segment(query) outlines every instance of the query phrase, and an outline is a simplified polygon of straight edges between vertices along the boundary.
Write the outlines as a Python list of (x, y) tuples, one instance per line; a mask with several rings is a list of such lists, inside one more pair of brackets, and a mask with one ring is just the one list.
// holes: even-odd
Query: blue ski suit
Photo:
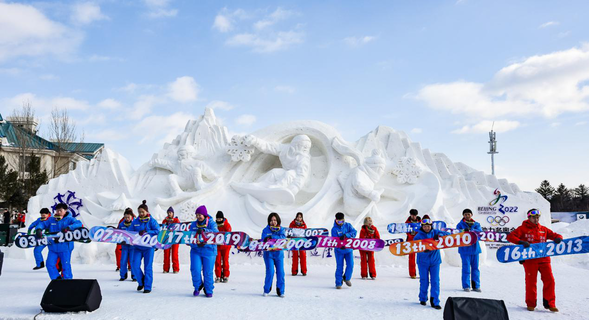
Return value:
[[(285, 289), (284, 255), (283, 249), (276, 251), (263, 251), (263, 257), (265, 265), (265, 274), (264, 293), (268, 293), (271, 291), (275, 270), (276, 272), (276, 286), (280, 293), (284, 295)], [(269, 225), (262, 230), (261, 240), (265, 240), (268, 236), (272, 239), (286, 239), (286, 230), (283, 226), (277, 231), (272, 231)]]
[[(46, 245), (40, 245), (34, 247), (34, 256), (36, 263), (36, 267), (40, 267), (41, 263), (44, 261), (42, 253), (43, 249), (45, 249)], [(33, 222), (28, 228), (28, 233), (30, 234), (32, 230), (34, 230), (39, 223), (44, 221), (39, 218)]]
[[(214, 284), (214, 268), (217, 252), (217, 245), (211, 244), (207, 245), (189, 244), (191, 248), (190, 253), (190, 269), (194, 288), (198, 291), (203, 284), (205, 294), (213, 294)], [(190, 224), (189, 231), (193, 231), (197, 233), (204, 232), (219, 232), (216, 222), (207, 214), (204, 220), (199, 228), (198, 221), (195, 221)]]
[[(131, 265), (132, 273), (136, 278), (139, 286), (144, 286), (144, 290), (152, 290), (153, 276), (153, 267), (152, 269), (154, 254), (154, 247), (135, 246), (132, 256)], [(137, 232), (145, 231), (148, 234), (158, 236), (160, 228), (156, 220), (149, 216), (143, 219), (138, 217), (134, 219), (131, 225), (127, 230)], [(141, 269), (141, 259), (143, 259), (144, 267), (144, 273)], [(123, 268), (121, 263), (121, 269)]]
[[(436, 250), (428, 252), (422, 252), (418, 253), (416, 258), (419, 271), (420, 281), (419, 301), (427, 301), (428, 295), (428, 287), (431, 277), (431, 292), (430, 292), (434, 305), (440, 305), (439, 292), (440, 294), (440, 282), (439, 275), (441, 260), (441, 256), (439, 250)], [(433, 229), (427, 233), (423, 229), (419, 229), (417, 234), (413, 240), (433, 239), (436, 235), (441, 236), (449, 235), (450, 233)]]
[[(120, 275), (121, 279), (126, 278), (128, 272), (127, 267), (129, 263), (132, 263), (134, 254), (134, 246), (127, 244), (122, 244), (121, 247), (120, 270)], [(119, 223), (117, 228), (123, 230), (128, 230), (132, 226), (127, 227), (124, 220)], [(131, 269), (132, 278), (134, 278), (134, 273)], [(131, 220), (131, 225), (133, 222)]]
[[(61, 260), (63, 279), (72, 279), (73, 277), (70, 260), (71, 260), (71, 252), (73, 251), (74, 247), (73, 241), (68, 242), (56, 243), (51, 240), (48, 245), (49, 253), (48, 252), (46, 267), (50, 277), (53, 280), (61, 276), (60, 275), (56, 266), (58, 257)], [(59, 220), (55, 219), (55, 217), (51, 217), (44, 221), (40, 221), (36, 226), (36, 229), (48, 230), (49, 233), (56, 233), (68, 228), (71, 230), (83, 227), (82, 222), (76, 219), (68, 212), (63, 218)]]
[[(346, 249), (336, 248), (334, 249), (336, 260), (335, 282), (336, 286), (341, 286), (344, 279), (349, 281), (352, 277), (353, 273), (354, 260), (353, 253), (353, 249)], [(350, 223), (346, 222), (339, 227), (335, 221), (331, 231), (331, 237), (339, 237), (343, 236), (346, 238), (356, 238), (357, 232)], [(345, 274), (344, 273), (344, 260), (346, 265)]]
[[(482, 252), (478, 240), (473, 245), (465, 247), (459, 247), (458, 251), (461, 257), (462, 263), (462, 288), (470, 288), (472, 284), (472, 289), (480, 288), (479, 254)], [(468, 231), (479, 232), (483, 231), (482, 230), (479, 222), (475, 222), (470, 226), (463, 220), (459, 222), (456, 228), (460, 230), (471, 229)], [(470, 281), (472, 274), (472, 282)]]

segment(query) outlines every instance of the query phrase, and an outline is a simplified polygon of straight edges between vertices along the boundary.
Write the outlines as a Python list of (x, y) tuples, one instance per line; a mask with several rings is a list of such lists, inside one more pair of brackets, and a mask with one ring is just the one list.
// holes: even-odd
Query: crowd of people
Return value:
[[(230, 277), (229, 258), (230, 246), (209, 244), (198, 240), (190, 245), (190, 269), (195, 296), (199, 296), (202, 290), (206, 297), (213, 298), (214, 283), (226, 283)], [(426, 306), (428, 301), (431, 307), (440, 310), (440, 266), (442, 261), (439, 250), (426, 250), (409, 256), (408, 267), (410, 278), (416, 279), (419, 272), (419, 304)], [(133, 246), (123, 242), (116, 245), (117, 269), (120, 273), (120, 281), (126, 281), (130, 268), (132, 281), (138, 282), (137, 290), (147, 294), (152, 291), (154, 247)], [(536, 284), (539, 271), (543, 282), (543, 306), (553, 312), (558, 312), (555, 302), (555, 285), (549, 257), (524, 261), (526, 289), (525, 300), (528, 310), (535, 310), (537, 303)], [(532, 243), (545, 242), (549, 240), (560, 243), (562, 236), (539, 224), (540, 211), (536, 209), (530, 209), (523, 224), (507, 236), (510, 242), (528, 247)], [(64, 203), (56, 205), (54, 215), (46, 208), (41, 209), (41, 217), (29, 226), (29, 233), (34, 232), (39, 239), (45, 231), (52, 233), (71, 230), (82, 227), (82, 223), (70, 215)], [(462, 286), (464, 291), (481, 292), (479, 257), (482, 249), (476, 240), (472, 245), (458, 248), (462, 263)], [(266, 271), (262, 295), (267, 296), (272, 290), (275, 276), (276, 295), (284, 298), (286, 286), (284, 263), (284, 250), (262, 252)], [(50, 243), (46, 266), (51, 279), (69, 279), (73, 277), (70, 260), (74, 242)], [(117, 228), (144, 234), (158, 235), (161, 227), (151, 215), (145, 200), (137, 209), (137, 218), (131, 208), (127, 208)], [(199, 234), (206, 232), (231, 231), (232, 227), (222, 211), (218, 211), (214, 219), (209, 215), (206, 206), (199, 206), (195, 212), (195, 221), (190, 224), (188, 230)], [(354, 265), (353, 249), (343, 247), (334, 249), (336, 261), (335, 288), (342, 289), (343, 284), (351, 288)], [(407, 240), (437, 239), (450, 233), (433, 228), (433, 221), (427, 214), (420, 218), (417, 210), (411, 209), (406, 223), (417, 223), (421, 227), (416, 231), (407, 233)], [(267, 225), (261, 232), (263, 241), (286, 238), (286, 229), (282, 227), (280, 215), (274, 212), (268, 214)], [(345, 221), (345, 214), (337, 212), (329, 235), (343, 240), (357, 237), (357, 231), (351, 224)], [(360, 250), (361, 278), (376, 280), (375, 252)], [(179, 273), (178, 244), (164, 250), (163, 273)], [(293, 277), (300, 273), (305, 277), (308, 271), (305, 251), (294, 251), (291, 269)], [(471, 209), (464, 209), (463, 218), (455, 228), (463, 231), (481, 231), (480, 223), (474, 221)], [(360, 239), (380, 239), (380, 235), (371, 218), (366, 217), (360, 231)], [(180, 222), (171, 206), (161, 225), (165, 227)], [(288, 227), (306, 229), (303, 213), (299, 212)], [(35, 250), (36, 271), (44, 267), (42, 253), (44, 246), (37, 246)]]
[(19, 212), (18, 210), (13, 210), (12, 213), (7, 209), (6, 210), (5, 208), (1, 218), (3, 224), (14, 224), (19, 225), (19, 229), (25, 226), (25, 221), (27, 212), (25, 208)]

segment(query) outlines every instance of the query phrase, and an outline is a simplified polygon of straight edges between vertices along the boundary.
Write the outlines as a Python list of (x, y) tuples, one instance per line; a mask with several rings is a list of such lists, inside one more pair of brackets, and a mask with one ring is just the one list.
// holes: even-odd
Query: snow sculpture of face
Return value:
[(311, 143), (311, 141), (308, 136), (304, 135), (299, 135), (294, 137), (291, 143), (291, 150), (295, 152), (296, 153), (307, 155), (310, 153)]
[(186, 159), (190, 158), (193, 153), (194, 149), (190, 146), (183, 146), (178, 149), (177, 154), (178, 160), (181, 162)]

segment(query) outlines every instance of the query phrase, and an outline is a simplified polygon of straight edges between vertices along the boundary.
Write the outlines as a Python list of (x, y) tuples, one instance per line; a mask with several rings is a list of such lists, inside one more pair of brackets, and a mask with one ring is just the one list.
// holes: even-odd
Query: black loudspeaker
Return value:
[(94, 279), (70, 279), (68, 280), (52, 280), (46, 289), (41, 302), (41, 306), (45, 312), (64, 312), (93, 311), (99, 308), (102, 299), (101, 292), (98, 282)]
[(509, 318), (505, 304), (503, 300), (482, 299), (458, 297), (451, 297), (447, 299), (444, 309), (444, 313), (443, 320), (508, 320)]
[(4, 254), (1, 250), (0, 252), (0, 277), (2, 273), (3, 260), (4, 258)]

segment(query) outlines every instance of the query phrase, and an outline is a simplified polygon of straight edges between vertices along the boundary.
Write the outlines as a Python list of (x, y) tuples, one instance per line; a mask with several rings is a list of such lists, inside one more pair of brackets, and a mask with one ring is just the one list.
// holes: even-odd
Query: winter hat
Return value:
[(423, 220), (428, 219), (432, 220), (431, 219), (429, 216), (429, 214), (428, 216), (427, 214), (423, 216), (422, 219)]
[(174, 213), (174, 210), (172, 206), (170, 206), (167, 210), (167, 212), (171, 212)]
[(207, 212), (206, 206), (202, 205), (200, 206), (196, 209), (195, 214), (201, 214), (206, 217), (210, 217), (209, 216)]
[(340, 220), (344, 219), (344, 214), (341, 212), (337, 212), (335, 216), (336, 220)]
[(216, 219), (224, 219), (224, 215), (222, 211), (217, 211), (216, 215)]

